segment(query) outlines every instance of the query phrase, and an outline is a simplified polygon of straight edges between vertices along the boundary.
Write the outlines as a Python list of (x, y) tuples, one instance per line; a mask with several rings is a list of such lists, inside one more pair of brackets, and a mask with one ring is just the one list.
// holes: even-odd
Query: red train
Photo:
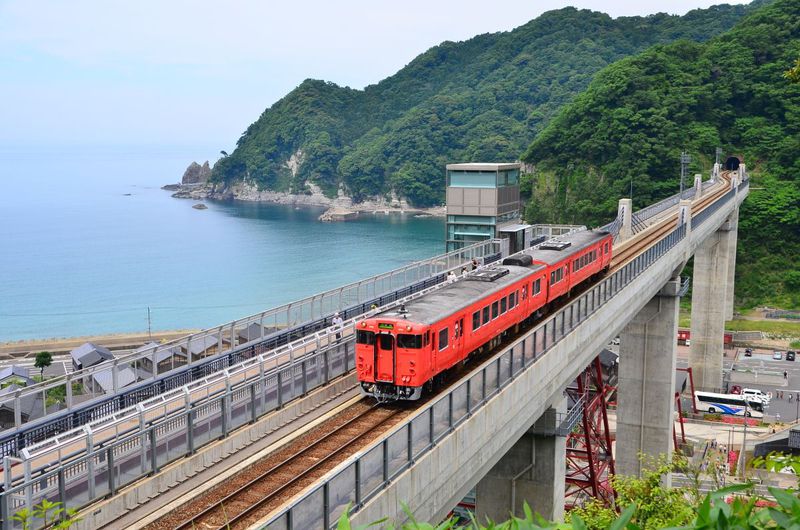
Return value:
[(582, 283), (609, 270), (612, 253), (612, 237), (606, 232), (586, 230), (546, 242), (537, 249), (516, 254), (504, 260), (502, 264), (479, 269), (452, 283), (395, 309), (383, 312), (358, 323), (356, 335), (356, 369), (362, 393), (383, 400), (419, 400), (425, 385), (432, 387), (444, 372), (458, 363), (466, 361), (470, 355), (494, 344), (506, 330), (535, 315)]

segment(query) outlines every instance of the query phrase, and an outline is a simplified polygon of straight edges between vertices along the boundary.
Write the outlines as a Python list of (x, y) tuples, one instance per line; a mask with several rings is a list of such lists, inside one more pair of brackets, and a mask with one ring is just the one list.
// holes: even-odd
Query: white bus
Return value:
[(744, 416), (756, 418), (763, 418), (764, 404), (759, 398), (750, 398), (737, 394), (721, 394), (708, 392), (696, 391), (695, 396), (698, 410), (702, 412), (727, 414), (739, 416)]

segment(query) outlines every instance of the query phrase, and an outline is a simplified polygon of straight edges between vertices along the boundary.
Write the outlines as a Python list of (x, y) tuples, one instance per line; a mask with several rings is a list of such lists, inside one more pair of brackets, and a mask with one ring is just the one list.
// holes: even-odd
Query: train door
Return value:
[(394, 336), (389, 333), (378, 333), (375, 348), (375, 382), (394, 382), (395, 350), (396, 345)]
[(464, 325), (464, 321), (463, 317), (456, 320), (454, 327), (454, 332), (453, 349), (452, 354), (455, 358), (453, 362), (456, 362), (464, 358), (463, 345)]

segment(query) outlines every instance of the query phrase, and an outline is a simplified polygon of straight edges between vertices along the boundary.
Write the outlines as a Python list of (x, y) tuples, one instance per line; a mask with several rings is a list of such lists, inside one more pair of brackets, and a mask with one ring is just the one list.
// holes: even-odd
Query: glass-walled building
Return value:
[(479, 241), (499, 237), (498, 232), (503, 226), (519, 223), (520, 209), (519, 178), (521, 163), (465, 163), (463, 164), (448, 164), (446, 168), (447, 190), (447, 227), (446, 239), (448, 252)]

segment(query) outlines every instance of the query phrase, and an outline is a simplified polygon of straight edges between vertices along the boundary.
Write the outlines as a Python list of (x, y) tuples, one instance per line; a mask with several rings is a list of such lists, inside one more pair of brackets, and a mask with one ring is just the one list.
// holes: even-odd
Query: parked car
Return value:
[(789, 361), (795, 361), (796, 353), (795, 351), (787, 351), (786, 354), (786, 360)]
[(744, 356), (748, 357), (752, 357), (753, 352), (752, 348), (746, 348), (744, 352)]
[(741, 394), (750, 398), (758, 399), (762, 401), (766, 406), (771, 400), (771, 393), (765, 393), (758, 389), (748, 388), (744, 388), (741, 393)]
[(778, 351), (775, 351), (773, 354), (772, 358), (775, 360), (781, 360), (782, 358), (782, 352)]

